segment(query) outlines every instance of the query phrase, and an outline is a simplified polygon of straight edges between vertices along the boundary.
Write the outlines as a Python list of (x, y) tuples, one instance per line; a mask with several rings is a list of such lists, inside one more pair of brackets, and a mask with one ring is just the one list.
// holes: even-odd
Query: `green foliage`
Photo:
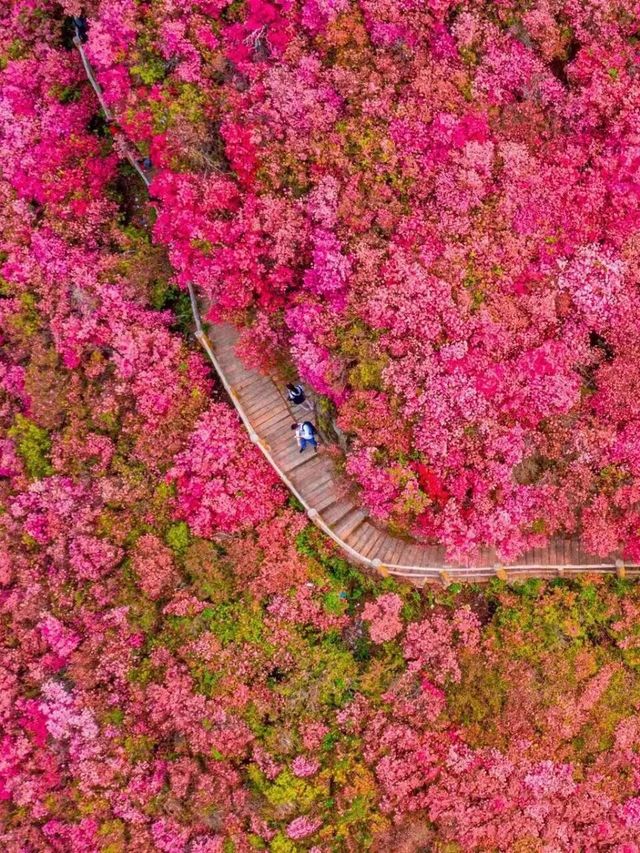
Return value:
[(346, 593), (343, 591), (338, 591), (332, 590), (324, 596), (323, 605), (327, 612), (336, 615), (342, 615), (346, 610), (348, 606)]
[(179, 83), (172, 88), (171, 98), (163, 101), (148, 101), (154, 120), (155, 131), (160, 133), (164, 132), (170, 127), (182, 122), (196, 125), (202, 122), (204, 118), (205, 97), (203, 92), (196, 85), (189, 83)]
[(460, 725), (488, 727), (494, 725), (499, 718), (509, 687), (499, 672), (491, 667), (487, 667), (486, 662), (482, 656), (473, 654), (463, 659), (461, 668), (462, 676), (459, 683), (453, 683), (448, 690), (448, 710), (453, 720)]
[(32, 421), (20, 414), (16, 414), (12, 425), (7, 434), (15, 441), (17, 452), (24, 464), (29, 477), (33, 479), (40, 479), (54, 473), (50, 461), (51, 440), (47, 431), (39, 427)]
[(151, 85), (162, 80), (166, 75), (165, 63), (159, 55), (147, 54), (142, 61), (131, 67), (131, 73), (137, 77), (142, 84), (147, 85)]
[(207, 629), (216, 635), (216, 636), (224, 646), (234, 642), (243, 642), (257, 644), (262, 642), (264, 627), (261, 611), (255, 607), (249, 607), (242, 601), (237, 602), (225, 601), (219, 604), (207, 608), (200, 613), (200, 618), (205, 624)]
[(243, 20), (246, 14), (246, 0), (235, 0), (223, 9), (221, 19), (227, 23), (237, 22)]
[(321, 791), (306, 779), (300, 779), (288, 770), (282, 770), (271, 783), (264, 776), (260, 786), (261, 792), (273, 806), (286, 806), (299, 813), (309, 811)]
[(165, 540), (168, 546), (180, 557), (182, 557), (190, 544), (190, 535), (188, 525), (182, 521), (172, 524), (167, 530), (165, 536)]
[(349, 382), (352, 388), (356, 390), (383, 390), (383, 381), (382, 374), (387, 362), (385, 358), (379, 358), (374, 360), (361, 362), (352, 369), (349, 373)]
[(125, 739), (124, 744), (124, 749), (130, 761), (134, 764), (149, 761), (153, 756), (154, 746), (155, 742), (152, 737), (145, 735), (130, 736)]
[(387, 356), (382, 354), (377, 346), (377, 341), (381, 333), (367, 326), (360, 320), (337, 332), (340, 354), (353, 364), (348, 375), (351, 386), (357, 390), (382, 390), (384, 384), (382, 374), (388, 360)]
[(27, 42), (26, 42), (19, 38), (15, 38), (9, 44), (7, 48), (7, 57), (11, 60), (16, 60), (22, 58), (27, 53), (29, 48)]
[(197, 666), (191, 668), (191, 674), (194, 679), (195, 687), (196, 692), (200, 693), (208, 697), (214, 696), (217, 689), (221, 678), (221, 673), (212, 670), (205, 666)]
[(57, 88), (54, 95), (61, 104), (67, 104), (79, 101), (82, 95), (80, 87), (75, 84)]
[(154, 630), (157, 623), (157, 611), (154, 603), (136, 594), (138, 586), (132, 571), (129, 566), (125, 564), (122, 571), (123, 579), (126, 579), (127, 584), (131, 590), (131, 596), (132, 600), (129, 605), (129, 619), (133, 628), (140, 631), (145, 634), (151, 634)]
[(41, 319), (37, 309), (37, 303), (36, 298), (32, 293), (24, 292), (19, 295), (20, 311), (10, 316), (9, 321), (10, 326), (13, 330), (18, 331), (27, 338), (35, 334), (41, 327)]
[(118, 726), (122, 725), (124, 718), (124, 711), (120, 708), (114, 708), (109, 710), (104, 713), (104, 719), (106, 723)]
[(288, 699), (291, 709), (300, 714), (313, 709), (342, 707), (353, 697), (358, 681), (358, 666), (351, 653), (345, 647), (339, 635), (334, 632), (327, 632), (318, 643), (307, 641), (304, 646), (296, 651), (304, 662), (304, 666), (291, 675), (288, 680), (278, 686), (278, 692)]
[(299, 849), (294, 842), (286, 838), (286, 837), (282, 832), (278, 832), (274, 837), (269, 844), (269, 850), (273, 853), (296, 853)]
[(304, 505), (292, 494), (290, 494), (287, 502), (289, 507), (298, 512), (305, 512)]
[(334, 422), (337, 411), (333, 402), (328, 398), (318, 394), (315, 399), (315, 406), (316, 424), (322, 437), (331, 442), (337, 444), (339, 441), (339, 437), (334, 426)]
[(525, 599), (535, 599), (540, 596), (544, 589), (544, 581), (537, 578), (530, 578), (522, 582), (512, 583), (511, 588), (513, 592)]
[(601, 588), (584, 577), (573, 581), (550, 582), (544, 594), (539, 581), (528, 581), (521, 585), (515, 585), (510, 593), (501, 599), (501, 605), (493, 619), (493, 627), (502, 642), (509, 642), (509, 638), (514, 631), (526, 636), (527, 641), (519, 643), (513, 651), (513, 656), (536, 663), (544, 652), (554, 652), (582, 646), (586, 643), (600, 643), (606, 640), (611, 626), (611, 610)]
[(194, 322), (189, 294), (175, 286), (159, 280), (155, 282), (151, 297), (152, 307), (158, 310), (168, 310), (172, 312), (175, 318), (172, 327), (186, 336), (193, 334)]

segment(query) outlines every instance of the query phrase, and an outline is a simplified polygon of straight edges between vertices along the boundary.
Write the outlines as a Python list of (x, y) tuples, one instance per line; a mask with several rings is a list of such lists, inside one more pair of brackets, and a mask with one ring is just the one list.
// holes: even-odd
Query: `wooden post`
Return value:
[[(86, 76), (95, 93), (106, 121), (111, 124), (115, 122), (114, 116), (105, 101), (103, 91), (96, 78), (90, 63), (89, 62), (80, 39), (77, 35), (73, 37), (73, 42), (79, 52)], [(120, 146), (124, 156), (137, 173), (145, 185), (148, 190), (150, 182), (128, 144), (124, 134), (120, 133), (115, 137), (116, 147)]]
[(198, 337), (198, 333), (203, 334), (202, 325), (196, 296), (193, 284), (190, 280), (187, 285), (189, 293), (192, 312), (196, 328), (196, 337)]
[(622, 579), (626, 577), (626, 569), (621, 559), (616, 559), (615, 563), (616, 567), (616, 573), (617, 577)]
[(445, 570), (441, 570), (439, 574), (441, 583), (444, 589), (446, 589), (450, 585), (451, 581), (449, 574)]
[(508, 581), (508, 576), (506, 571), (504, 567), (500, 565), (494, 565), (494, 570), (496, 575), (500, 580), (505, 582)]
[(132, 153), (127, 147), (125, 150), (125, 156), (128, 161), (138, 174), (141, 179), (147, 188), (148, 189), (150, 185), (150, 181), (149, 180), (141, 168), (137, 160)]
[(371, 565), (374, 570), (383, 577), (389, 576), (389, 570), (382, 562), (379, 558), (375, 558), (371, 560)]

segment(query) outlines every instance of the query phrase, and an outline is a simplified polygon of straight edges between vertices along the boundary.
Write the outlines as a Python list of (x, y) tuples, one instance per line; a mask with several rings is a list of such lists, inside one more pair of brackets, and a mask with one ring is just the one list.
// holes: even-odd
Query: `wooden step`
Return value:
[(334, 531), (341, 539), (349, 544), (349, 539), (356, 530), (368, 517), (368, 513), (364, 510), (355, 506), (349, 514), (334, 524)]
[(338, 500), (333, 503), (322, 515), (324, 521), (333, 528), (336, 524), (338, 522), (349, 514), (354, 511), (353, 505), (349, 502), (342, 500)]

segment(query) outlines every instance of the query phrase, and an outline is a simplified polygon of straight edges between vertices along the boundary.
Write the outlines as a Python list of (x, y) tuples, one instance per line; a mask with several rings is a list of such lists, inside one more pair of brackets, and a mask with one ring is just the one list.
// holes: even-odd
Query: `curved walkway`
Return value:
[[(586, 555), (574, 539), (556, 539), (543, 549), (533, 549), (512, 565), (498, 565), (490, 549), (482, 553), (479, 565), (446, 563), (443, 548), (425, 545), (395, 537), (372, 522), (367, 513), (349, 494), (347, 485), (337, 476), (332, 460), (323, 451), (299, 453), (290, 428), (293, 417), (303, 413), (292, 413), (283, 395), (270, 378), (258, 372), (246, 369), (234, 351), (238, 332), (228, 325), (202, 326), (196, 295), (191, 284), (189, 288), (197, 338), (205, 349), (222, 383), (234, 404), (252, 440), (261, 450), (282, 481), (303, 506), (310, 519), (338, 545), (348, 559), (384, 574), (406, 578), (419, 587), (430, 581), (439, 581), (446, 585), (453, 581), (486, 581), (495, 576), (503, 580), (530, 577), (558, 577), (590, 572), (624, 575), (640, 575), (640, 565), (625, 566), (613, 557), (604, 560)], [(80, 55), (85, 72), (108, 122), (114, 121), (79, 38), (75, 38), (74, 43)], [(122, 135), (118, 133), (117, 137), (124, 155), (148, 189), (150, 182)]]
[(338, 544), (348, 559), (382, 573), (403, 577), (420, 586), (429, 581), (439, 581), (446, 584), (456, 580), (486, 581), (493, 577), (512, 579), (531, 576), (542, 577), (567, 576), (587, 571), (625, 575), (640, 574), (640, 566), (625, 566), (614, 558), (604, 560), (585, 554), (574, 539), (555, 539), (546, 548), (532, 550), (512, 565), (498, 565), (491, 550), (484, 551), (479, 564), (447, 564), (443, 548), (421, 544), (396, 537), (374, 523), (349, 493), (349, 485), (336, 473), (332, 459), (322, 449), (316, 454), (309, 450), (300, 454), (290, 428), (293, 419), (303, 420), (304, 412), (290, 408), (281, 392), (272, 379), (257, 371), (247, 369), (234, 351), (238, 335), (232, 326), (221, 324), (202, 327), (195, 294), (190, 287), (197, 337), (207, 352), (223, 384), (240, 415), (252, 441), (258, 446), (284, 483), (303, 505), (310, 519)]

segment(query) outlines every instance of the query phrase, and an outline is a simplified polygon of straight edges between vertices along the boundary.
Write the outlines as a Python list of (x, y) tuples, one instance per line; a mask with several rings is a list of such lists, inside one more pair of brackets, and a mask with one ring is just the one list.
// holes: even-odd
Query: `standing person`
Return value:
[(88, 22), (85, 15), (73, 16), (73, 24), (78, 38), (81, 44), (86, 44), (88, 40)]
[(312, 411), (313, 407), (312, 403), (307, 399), (303, 387), (299, 384), (293, 384), (289, 383), (286, 385), (287, 391), (287, 399), (294, 405), (303, 405), (307, 410)]
[(317, 431), (313, 424), (309, 421), (305, 421), (300, 424), (294, 423), (291, 425), (291, 429), (296, 431), (295, 432), (296, 439), (299, 447), (299, 452), (302, 453), (308, 444), (313, 446), (316, 453), (318, 449), (316, 436)]

